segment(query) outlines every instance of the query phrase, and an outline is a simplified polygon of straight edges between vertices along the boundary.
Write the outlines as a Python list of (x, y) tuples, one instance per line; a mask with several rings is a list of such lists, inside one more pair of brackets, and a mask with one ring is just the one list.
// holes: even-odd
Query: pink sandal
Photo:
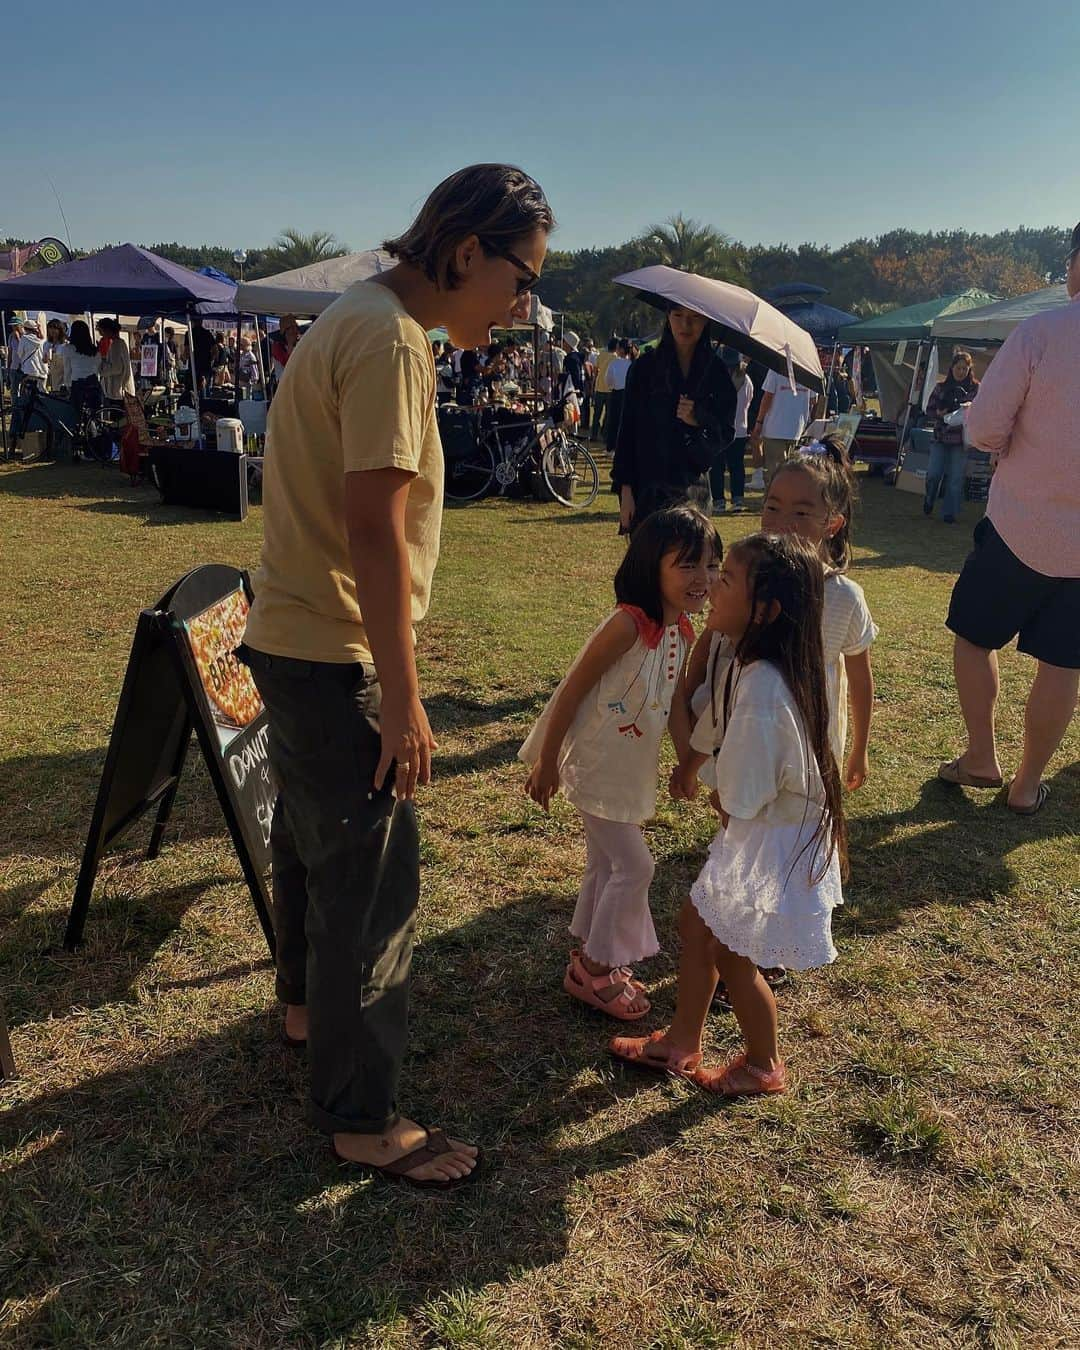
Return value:
[[(573, 950), (564, 977), (563, 985), (565, 992), (592, 1008), (621, 1021), (635, 1021), (645, 1017), (652, 1007), (647, 1001), (644, 1010), (632, 1011), (631, 1006), (640, 993), (642, 986), (632, 979), (632, 973), (627, 967), (616, 967), (604, 974), (591, 975), (585, 967), (579, 951)], [(609, 1000), (602, 999), (597, 991), (618, 986), (619, 992)]]
[(642, 1071), (667, 1075), (694, 1081), (702, 1059), (701, 1053), (685, 1055), (666, 1046), (658, 1047), (660, 1053), (649, 1054), (649, 1049), (662, 1040), (666, 1033), (662, 1031), (657, 1031), (646, 1037), (615, 1037), (610, 1040), (608, 1048), (613, 1058), (628, 1066)]
[(693, 1082), (707, 1092), (728, 1097), (759, 1095), (772, 1095), (784, 1093), (787, 1087), (785, 1066), (780, 1062), (774, 1070), (765, 1070), (747, 1062), (746, 1053), (742, 1052), (734, 1057), (724, 1066), (717, 1068), (697, 1067), (690, 1076)]

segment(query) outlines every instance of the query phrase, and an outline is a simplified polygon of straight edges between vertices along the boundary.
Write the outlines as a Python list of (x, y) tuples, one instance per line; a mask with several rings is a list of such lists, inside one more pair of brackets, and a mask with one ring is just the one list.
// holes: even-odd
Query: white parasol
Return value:
[(689, 309), (706, 317), (714, 324), (722, 341), (752, 359), (818, 393), (825, 392), (825, 378), (815, 344), (811, 336), (772, 305), (744, 288), (725, 282), (688, 273), (663, 265), (654, 265), (616, 276), (614, 282), (638, 291), (645, 302), (665, 312), (676, 306)]

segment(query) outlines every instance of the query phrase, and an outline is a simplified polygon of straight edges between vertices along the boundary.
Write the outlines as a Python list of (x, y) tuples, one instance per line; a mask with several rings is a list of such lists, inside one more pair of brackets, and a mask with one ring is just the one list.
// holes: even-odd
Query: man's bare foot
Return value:
[(308, 1032), (308, 1011), (306, 1005), (293, 1005), (285, 1004), (284, 1031), (291, 1040), (302, 1042), (307, 1040)]
[(995, 758), (980, 760), (975, 759), (969, 751), (965, 751), (955, 761), (959, 769), (964, 773), (973, 777), (990, 780), (1002, 778), (1000, 766)]
[[(602, 1002), (607, 1003), (620, 996), (624, 988), (629, 988), (634, 996), (632, 1001), (625, 1006), (629, 1012), (641, 1012), (647, 1010), (650, 1005), (641, 985), (633, 979), (631, 971), (631, 978), (611, 984), (595, 991), (596, 995)], [(596, 976), (608, 974), (615, 968), (593, 961), (582, 952), (580, 959), (585, 970), (591, 975)]]
[[(350, 1133), (333, 1134), (333, 1146), (339, 1156), (347, 1160), (382, 1168), (424, 1146), (430, 1133), (416, 1122), (402, 1117), (391, 1130), (381, 1135)], [(460, 1180), (470, 1175), (477, 1165), (479, 1151), (475, 1146), (448, 1138), (449, 1151), (406, 1172), (405, 1177), (418, 1182), (443, 1182)]]

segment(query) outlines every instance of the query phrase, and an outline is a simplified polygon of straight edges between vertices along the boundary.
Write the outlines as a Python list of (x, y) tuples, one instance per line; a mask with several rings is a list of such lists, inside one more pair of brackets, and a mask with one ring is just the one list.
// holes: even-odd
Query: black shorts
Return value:
[(1012, 552), (986, 516), (974, 529), (974, 545), (954, 586), (946, 624), (947, 628), (973, 645), (988, 650), (999, 650), (1018, 636), (1017, 650), (1049, 665), (1070, 669), (1080, 668), (1080, 578), (1049, 577), (1028, 567)]

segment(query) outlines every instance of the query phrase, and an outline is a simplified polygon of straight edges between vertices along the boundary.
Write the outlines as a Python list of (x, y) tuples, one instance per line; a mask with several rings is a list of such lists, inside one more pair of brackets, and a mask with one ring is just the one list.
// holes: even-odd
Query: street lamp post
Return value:
[(232, 255), (234, 263), (240, 268), (240, 275), (239, 280), (243, 283), (243, 269), (247, 256), (246, 250), (242, 248), (237, 248)]

